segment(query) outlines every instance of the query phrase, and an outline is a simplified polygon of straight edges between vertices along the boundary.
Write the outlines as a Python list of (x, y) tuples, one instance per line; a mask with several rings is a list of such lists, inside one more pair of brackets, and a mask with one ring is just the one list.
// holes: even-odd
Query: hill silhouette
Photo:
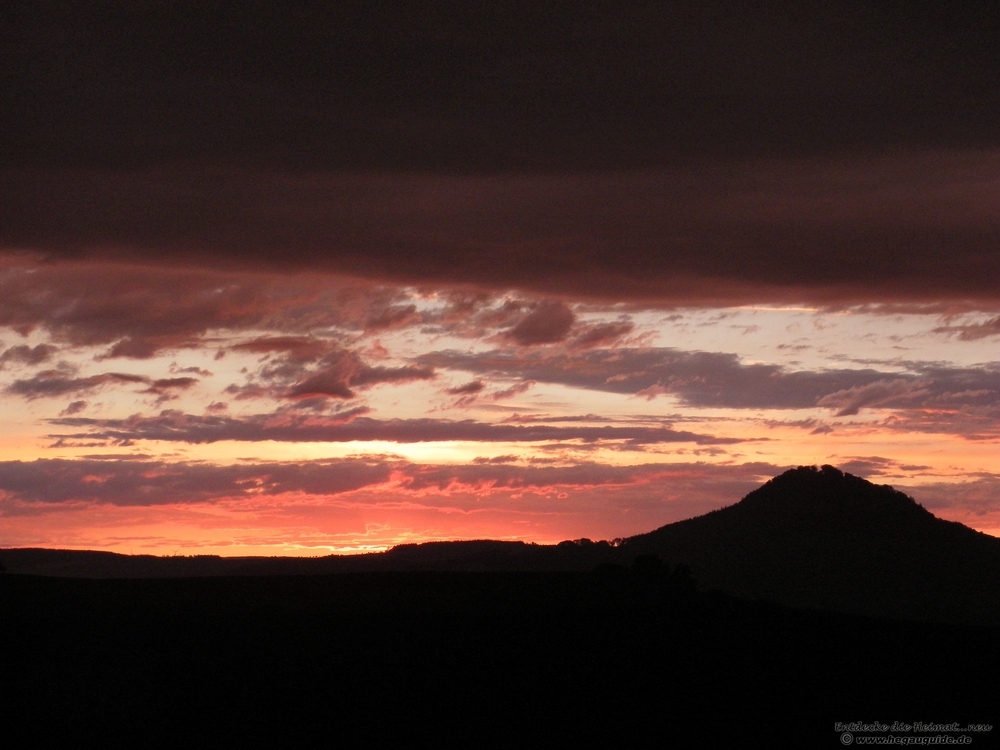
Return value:
[(1000, 616), (1000, 539), (936, 517), (903, 493), (842, 472), (831, 466), (794, 468), (773, 479), (736, 504), (699, 517), (675, 523), (625, 541), (621, 551), (628, 555), (656, 553), (666, 562), (682, 562), (690, 567), (700, 584), (742, 597), (771, 600), (786, 604), (897, 618), (999, 624)]
[(224, 558), (209, 556), (165, 558), (51, 550), (3, 550), (0, 557), (12, 573), (82, 577), (177, 577), (231, 575), (288, 575), (396, 571), (482, 572), (585, 571), (601, 566), (630, 566), (638, 556), (658, 556), (670, 569), (683, 564), (701, 588), (788, 605), (904, 619), (1000, 626), (1000, 540), (957, 523), (940, 520), (903, 493), (842, 472), (831, 466), (794, 468), (769, 481), (734, 505), (614, 543), (579, 540), (552, 546), (490, 540), (400, 545), (384, 553), (316, 558)]

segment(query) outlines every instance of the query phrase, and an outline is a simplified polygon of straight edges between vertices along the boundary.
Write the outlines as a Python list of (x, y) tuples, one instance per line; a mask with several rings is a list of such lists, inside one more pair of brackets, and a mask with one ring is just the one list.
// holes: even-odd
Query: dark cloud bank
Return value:
[(827, 2), (817, 6), (791, 2), (628, 4), (593, 2), (431, 2), (412, 7), (378, 0), (278, 3), (212, 2), (133, 3), (122, 0), (49, 4), (12, 0), (3, 9), (5, 139), (0, 154), (7, 165), (31, 168), (55, 164), (126, 169), (179, 160), (272, 164), (321, 169), (457, 170), (638, 168), (706, 155), (747, 156), (836, 151), (861, 145), (993, 143), (997, 133), (1000, 9), (986, 0), (949, 4)]
[[(56, 258), (114, 256), (149, 263), (184, 263), (234, 268), (319, 269), (406, 283), (465, 284), (595, 297), (708, 303), (800, 299), (831, 303), (914, 300), (996, 305), (1000, 266), (995, 198), (1000, 142), (1000, 5), (971, 0), (954, 4), (886, 3), (763, 4), (433, 3), (412, 8), (380, 2), (253, 5), (242, 3), (4, 3), (3, 19), (5, 129), (0, 152), (0, 247)], [(550, 315), (551, 329), (526, 322), (511, 335), (524, 344), (560, 335)], [(143, 357), (149, 337), (115, 343), (112, 353)], [(372, 325), (390, 325), (408, 311), (388, 308)], [(149, 335), (179, 336), (163, 326)]]
[[(995, 206), (1000, 150), (970, 150), (753, 162), (594, 175), (462, 175), (278, 174), (235, 171), (160, 174), (76, 173), (9, 175), (3, 181), (3, 248), (37, 250), (52, 259), (79, 256), (273, 270), (316, 269), (394, 282), (526, 289), (544, 293), (656, 302), (722, 304), (758, 300), (802, 300), (833, 304), (885, 301), (965, 301), (989, 307), (996, 303), (1000, 261), (996, 248), (1000, 230)], [(562, 332), (550, 313), (549, 329), (527, 321), (512, 335), (521, 343), (543, 342)], [(403, 320), (413, 311), (386, 310)], [(375, 317), (372, 325), (392, 324)]]

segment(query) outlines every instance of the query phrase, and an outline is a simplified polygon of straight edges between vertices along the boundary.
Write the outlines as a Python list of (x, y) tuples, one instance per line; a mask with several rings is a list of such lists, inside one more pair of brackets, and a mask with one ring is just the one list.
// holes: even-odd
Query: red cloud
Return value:
[(505, 333), (505, 337), (523, 346), (558, 342), (565, 338), (573, 324), (575, 319), (573, 312), (564, 304), (560, 302), (545, 301), (540, 303), (519, 321), (515, 326)]

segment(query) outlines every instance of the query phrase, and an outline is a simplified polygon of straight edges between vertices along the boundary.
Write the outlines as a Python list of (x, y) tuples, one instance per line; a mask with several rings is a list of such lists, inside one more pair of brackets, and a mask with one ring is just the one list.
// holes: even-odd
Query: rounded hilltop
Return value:
[(786, 471), (748, 494), (735, 506), (746, 511), (819, 516), (844, 516), (853, 522), (865, 519), (870, 521), (880, 518), (889, 521), (931, 521), (935, 517), (912, 498), (888, 485), (877, 485), (865, 479), (842, 471), (830, 465), (816, 466), (799, 466)]

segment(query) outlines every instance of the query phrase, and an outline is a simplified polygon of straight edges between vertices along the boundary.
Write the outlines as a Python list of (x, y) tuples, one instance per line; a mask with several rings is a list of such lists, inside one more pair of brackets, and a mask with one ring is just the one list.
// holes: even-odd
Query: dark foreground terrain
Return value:
[[(0, 669), (4, 684), (0, 713), (8, 738), (26, 730), (38, 744), (76, 746), (89, 736), (108, 746), (294, 746), (306, 743), (335, 747), (413, 745), (423, 738), (437, 746), (549, 746), (567, 743), (613, 747), (697, 747), (713, 738), (738, 746), (840, 746), (835, 721), (997, 723), (996, 675), (1000, 673), (1000, 631), (994, 628), (886, 620), (747, 601), (695, 589), (684, 575), (642, 557), (636, 569), (606, 565), (593, 572), (361, 573), (335, 575), (96, 580), (0, 575)], [(990, 747), (997, 730), (972, 735), (972, 747)]]

